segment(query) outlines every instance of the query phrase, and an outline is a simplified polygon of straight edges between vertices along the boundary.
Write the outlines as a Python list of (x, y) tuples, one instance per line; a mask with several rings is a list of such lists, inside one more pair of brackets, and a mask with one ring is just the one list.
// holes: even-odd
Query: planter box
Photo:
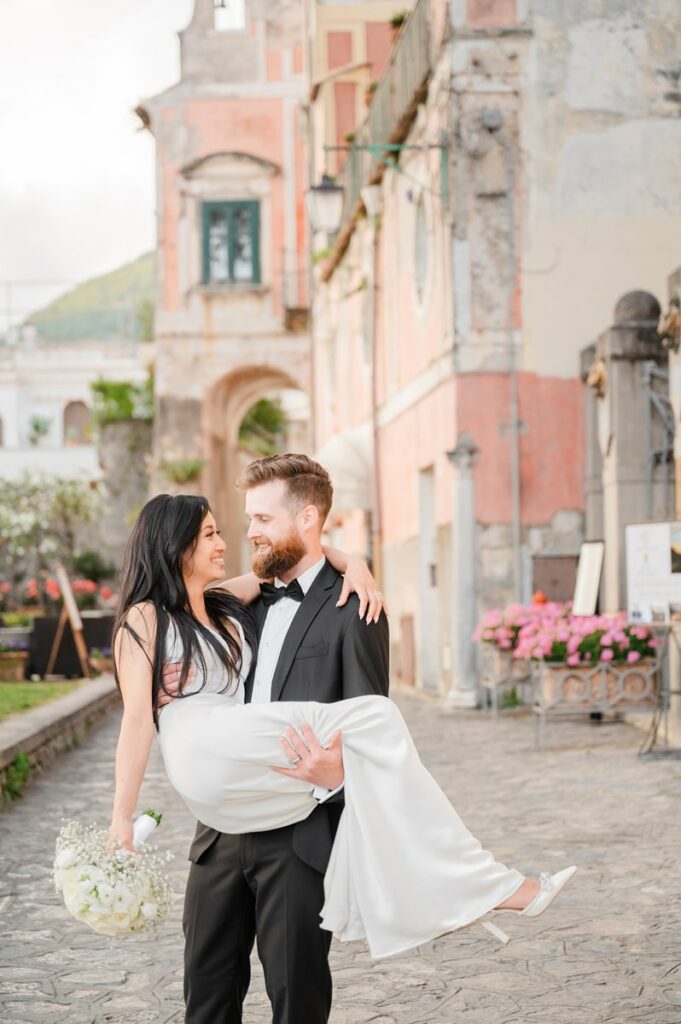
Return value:
[(23, 682), (25, 678), (28, 658), (27, 652), (0, 652), (0, 681), (7, 682)]
[[(492, 711), (496, 714), (499, 706), (499, 691), (503, 689), (521, 688), (532, 683), (532, 664), (524, 659), (513, 658), (512, 651), (504, 651), (492, 644), (484, 643), (481, 649), (481, 660), (480, 687), (489, 692)], [(523, 695), (523, 700), (527, 700), (527, 695)]]
[(90, 658), (90, 663), (93, 669), (100, 673), (113, 674), (113, 658)]
[(641, 710), (656, 708), (658, 701), (658, 663), (656, 658), (646, 658), (634, 664), (599, 664), (592, 667), (571, 667), (565, 664), (540, 663), (536, 665), (535, 707), (538, 711), (549, 712), (570, 711), (597, 712)]

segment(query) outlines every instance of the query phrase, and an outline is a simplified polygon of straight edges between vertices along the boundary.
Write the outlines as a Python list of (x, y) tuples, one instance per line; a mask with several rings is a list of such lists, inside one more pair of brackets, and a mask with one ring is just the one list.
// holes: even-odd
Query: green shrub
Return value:
[(11, 763), (7, 768), (3, 785), (3, 792), (8, 798), (12, 800), (20, 798), (24, 787), (30, 774), (30, 764), (27, 755), (20, 751)]
[(106, 562), (97, 551), (87, 550), (74, 557), (74, 567), (77, 572), (87, 579), (92, 580), (97, 583), (105, 579), (110, 579), (116, 575), (117, 569), (113, 563)]

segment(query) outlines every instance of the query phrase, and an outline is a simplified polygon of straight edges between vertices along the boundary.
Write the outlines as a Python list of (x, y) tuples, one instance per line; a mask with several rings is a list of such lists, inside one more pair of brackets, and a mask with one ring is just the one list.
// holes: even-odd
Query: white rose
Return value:
[(114, 888), (112, 904), (117, 913), (124, 913), (130, 910), (135, 900), (134, 894), (130, 888), (123, 884), (119, 884)]
[(76, 861), (77, 857), (76, 850), (72, 847), (66, 847), (58, 853), (55, 859), (55, 867), (58, 869), (64, 869), (70, 867)]
[(110, 907), (112, 905), (114, 897), (114, 889), (108, 882), (103, 882), (98, 885), (99, 900), (102, 905)]

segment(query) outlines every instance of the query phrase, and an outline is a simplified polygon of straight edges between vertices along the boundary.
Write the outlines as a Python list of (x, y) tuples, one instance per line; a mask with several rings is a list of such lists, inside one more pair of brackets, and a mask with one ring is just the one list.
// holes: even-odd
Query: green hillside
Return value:
[(26, 323), (35, 326), (41, 338), (47, 341), (92, 340), (107, 340), (134, 338), (148, 341), (153, 335), (154, 255), (153, 251), (111, 272), (91, 279), (77, 286), (27, 318)]

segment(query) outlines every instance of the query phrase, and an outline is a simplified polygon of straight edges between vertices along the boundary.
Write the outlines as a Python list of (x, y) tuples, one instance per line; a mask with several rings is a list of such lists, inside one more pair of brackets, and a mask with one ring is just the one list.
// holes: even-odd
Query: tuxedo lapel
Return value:
[[(262, 600), (258, 599), (251, 607), (255, 626), (256, 636), (259, 641), (261, 635), (267, 611), (267, 609)], [(255, 675), (256, 659), (253, 659), (249, 672), (244, 684), (244, 695), (245, 703), (250, 703), (252, 697)]]
[(256, 634), (259, 640), (263, 627), (267, 612), (267, 608), (262, 599), (258, 599), (252, 607), (255, 621), (256, 630)]
[(271, 693), (271, 700), (275, 702), (279, 699), (300, 645), (311, 624), (332, 595), (332, 589), (339, 575), (327, 561), (312, 584), (294, 618), (286, 636), (272, 680)]

